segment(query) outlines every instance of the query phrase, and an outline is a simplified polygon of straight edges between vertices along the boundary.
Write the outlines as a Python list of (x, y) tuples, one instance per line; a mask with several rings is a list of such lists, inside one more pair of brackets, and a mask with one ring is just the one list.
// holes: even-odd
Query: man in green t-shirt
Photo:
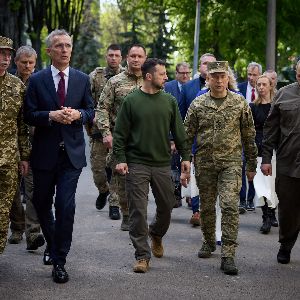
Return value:
[[(148, 270), (151, 253), (148, 241), (148, 233), (152, 241), (151, 249), (154, 256), (162, 258), (164, 250), (162, 243), (162, 238), (169, 228), (172, 209), (175, 203), (174, 190), (171, 179), (170, 162), (170, 149), (169, 132), (173, 135), (176, 147), (182, 157), (181, 167), (183, 176), (186, 180), (182, 180), (182, 184), (186, 185), (190, 170), (189, 149), (186, 144), (186, 137), (175, 97), (161, 90), (167, 78), (165, 63), (158, 59), (148, 59), (142, 67), (143, 83), (141, 88), (134, 91), (125, 98), (117, 117), (113, 138), (113, 151), (117, 161), (116, 171), (126, 176), (126, 191), (129, 204), (129, 234), (135, 248), (136, 263), (133, 268), (134, 272), (144, 273)], [(150, 183), (157, 207), (155, 217), (148, 230), (147, 217), (147, 210), (149, 186)]]

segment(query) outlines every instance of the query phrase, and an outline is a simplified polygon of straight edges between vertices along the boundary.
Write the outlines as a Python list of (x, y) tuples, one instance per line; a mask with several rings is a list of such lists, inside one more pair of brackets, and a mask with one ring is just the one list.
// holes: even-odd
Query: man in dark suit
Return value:
[(177, 100), (177, 102), (179, 101), (182, 88), (182, 85), (186, 83), (190, 80), (190, 65), (185, 62), (181, 62), (176, 65), (175, 80), (170, 81), (165, 84), (164, 89), (167, 92), (173, 95)]
[(182, 86), (182, 90), (180, 100), (179, 107), (182, 118), (184, 120), (186, 114), (189, 107), (191, 103), (196, 97), (196, 96), (201, 89), (205, 87), (205, 83), (207, 72), (207, 66), (208, 62), (212, 62), (216, 61), (216, 59), (214, 55), (209, 53), (204, 53), (200, 58), (200, 64), (199, 69), (200, 73), (199, 77), (192, 80)]
[[(258, 97), (257, 92), (255, 86), (256, 86), (256, 82), (258, 78), (262, 73), (262, 66), (255, 62), (250, 62), (247, 67), (247, 81), (238, 84), (238, 88), (240, 92), (244, 97), (248, 103), (252, 102)], [(255, 191), (253, 181), (248, 181), (248, 185), (247, 182), (245, 166), (245, 161), (243, 158), (242, 181), (242, 187), (240, 193), (240, 205), (239, 210), (240, 214), (244, 214), (247, 210), (252, 211), (255, 209), (253, 200), (255, 195)]]
[[(71, 244), (75, 209), (75, 196), (78, 180), (83, 167), (86, 166), (84, 133), (82, 125), (93, 120), (93, 101), (91, 96), (89, 79), (87, 75), (71, 68), (69, 64), (72, 51), (72, 43), (71, 38), (65, 30), (53, 30), (46, 39), (46, 50), (52, 62), (51, 66), (46, 69), (32, 75), (26, 95), (24, 111), (25, 121), (30, 125), (35, 126), (32, 149), (31, 162), (34, 186), (33, 200), (47, 244), (44, 256), (44, 264), (53, 264), (52, 278), (55, 282), (63, 283), (68, 281), (68, 274), (64, 267)], [(52, 212), (53, 197), (55, 193), (55, 221)]]
[(247, 69), (247, 81), (238, 84), (238, 88), (241, 94), (244, 96), (248, 103), (253, 102), (257, 97), (257, 92), (255, 88), (256, 82), (258, 78), (262, 73), (262, 66), (256, 62), (252, 62), (248, 64)]

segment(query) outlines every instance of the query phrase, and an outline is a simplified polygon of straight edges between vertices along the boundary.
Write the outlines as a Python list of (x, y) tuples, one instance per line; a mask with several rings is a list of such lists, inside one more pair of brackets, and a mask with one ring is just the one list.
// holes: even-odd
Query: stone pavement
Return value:
[[(134, 262), (134, 251), (127, 233), (119, 230), (121, 221), (113, 221), (108, 218), (108, 204), (101, 212), (95, 209), (96, 189), (92, 182), (92, 177), (89, 167), (83, 169), (78, 188), (76, 214), (72, 246), (68, 258), (66, 267), (71, 280), (65, 284), (55, 284), (51, 278), (51, 267), (42, 265), (42, 255), (44, 248), (31, 253), (25, 250), (26, 244), (24, 240), (18, 245), (7, 245), (5, 252), (0, 257), (0, 300), (39, 299), (130, 299), (165, 299), (277, 299), (300, 299), (300, 238), (292, 251), (291, 263), (287, 265), (279, 265), (276, 260), (276, 256), (278, 249), (278, 228), (272, 228), (271, 233), (266, 236), (258, 232), (261, 224), (261, 214), (259, 210), (241, 216), (238, 241), (240, 245), (237, 252), (236, 262), (239, 268), (239, 276), (224, 275), (220, 270), (220, 246), (210, 259), (198, 259), (197, 253), (200, 246), (202, 237), (200, 228), (192, 228), (188, 223), (192, 211), (185, 206), (173, 210), (172, 221), (169, 231), (164, 239), (165, 255), (162, 259), (152, 258), (150, 271), (145, 274), (136, 274), (131, 270)], [(152, 196), (150, 196), (149, 205), (149, 221), (154, 216), (155, 204)]]

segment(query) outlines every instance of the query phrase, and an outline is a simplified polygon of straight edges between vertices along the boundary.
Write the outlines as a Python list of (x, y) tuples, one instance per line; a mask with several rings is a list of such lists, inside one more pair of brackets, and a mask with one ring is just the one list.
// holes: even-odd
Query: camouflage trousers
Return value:
[(109, 166), (112, 170), (112, 177), (110, 185), (110, 189), (109, 204), (111, 206), (119, 206), (121, 209), (123, 215), (129, 215), (128, 208), (128, 202), (125, 190), (125, 175), (121, 175), (115, 171), (116, 164), (117, 164), (113, 156), (113, 155), (111, 150), (108, 154), (106, 160), (108, 168)]
[(103, 145), (102, 141), (98, 139), (94, 139), (90, 138), (90, 145), (91, 149), (90, 156), (91, 168), (93, 175), (94, 182), (96, 186), (99, 191), (99, 193), (104, 193), (108, 191), (109, 189), (109, 185), (107, 181), (106, 169), (106, 164), (107, 148)]
[(241, 175), (242, 171), (241, 165), (236, 163), (230, 164), (226, 163), (210, 164), (200, 164), (196, 162), (196, 178), (201, 200), (200, 208), (202, 221), (201, 226), (205, 242), (214, 247), (216, 241), (215, 237), (216, 217), (215, 207), (217, 196), (219, 195), (220, 206), (222, 214), (221, 224), (222, 232), (222, 257), (234, 257), (236, 248), (238, 244), (236, 242), (238, 233), (239, 217), (238, 204), (239, 206), (239, 194), (241, 187)]
[(26, 241), (30, 243), (36, 238), (36, 236), (40, 233), (41, 229), (35, 208), (32, 202), (33, 190), (33, 177), (32, 170), (30, 167), (27, 175), (23, 177), (25, 189), (24, 190), (24, 197), (26, 201), (26, 209), (24, 215), (24, 210), (21, 201), (20, 189), (17, 190), (11, 209), (10, 214), (10, 222), (11, 220), (10, 228), (12, 232), (19, 232), (23, 233), (25, 229)]
[(6, 244), (7, 238), (7, 234), (9, 223), (9, 215), (11, 207), (17, 188), (19, 182), (18, 179), (18, 165), (16, 164), (14, 165), (8, 165), (0, 167), (0, 254), (3, 253)]

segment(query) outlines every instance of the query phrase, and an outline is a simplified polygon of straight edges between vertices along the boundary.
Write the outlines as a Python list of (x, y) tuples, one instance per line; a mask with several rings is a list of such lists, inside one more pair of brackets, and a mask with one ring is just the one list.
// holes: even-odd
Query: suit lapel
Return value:
[(55, 89), (55, 87), (52, 75), (51, 69), (49, 66), (46, 70), (44, 77), (44, 84), (45, 86), (48, 90), (50, 94), (52, 99), (57, 106), (60, 107), (59, 99)]

